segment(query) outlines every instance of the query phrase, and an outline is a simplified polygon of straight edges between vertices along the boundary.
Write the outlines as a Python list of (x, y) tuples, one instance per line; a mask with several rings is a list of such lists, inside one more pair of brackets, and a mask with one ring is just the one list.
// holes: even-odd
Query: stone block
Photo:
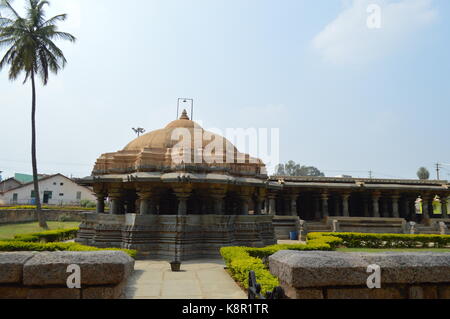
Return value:
[(58, 288), (29, 288), (27, 298), (30, 299), (80, 299), (81, 294), (80, 289)]
[(28, 287), (12, 286), (0, 286), (0, 299), (26, 299), (28, 295), (28, 291), (29, 289)]
[(448, 286), (442, 286), (438, 287), (438, 289), (439, 299), (450, 299), (450, 285)]
[(406, 297), (401, 288), (400, 289), (391, 287), (391, 288), (372, 289), (366, 288), (360, 288), (356, 287), (354, 288), (331, 288), (327, 289), (327, 299), (405, 299)]
[(7, 252), (5, 253), (0, 253), (0, 284), (21, 283), (22, 279), (22, 275), (23, 267), (26, 261), (33, 257), (35, 253), (31, 252)]
[(269, 264), (271, 273), (287, 284), (296, 288), (354, 286), (365, 286), (368, 278), (367, 267), (373, 264), (381, 266), (381, 284), (409, 284), (450, 283), (450, 254), (442, 253), (355, 253), (321, 252), (280, 251), (269, 257)]
[(125, 280), (132, 272), (134, 268), (134, 260), (125, 253), (118, 251), (97, 251), (93, 252), (47, 252), (37, 254), (26, 262), (23, 269), (23, 283), (27, 286), (40, 286), (55, 285), (66, 286), (66, 282), (70, 273), (67, 273), (67, 267), (72, 264), (79, 265), (81, 270), (81, 283), (82, 287), (86, 285), (115, 285), (120, 283)]
[(433, 286), (412, 286), (410, 287), (409, 288), (409, 299), (438, 299), (438, 291), (437, 287)]

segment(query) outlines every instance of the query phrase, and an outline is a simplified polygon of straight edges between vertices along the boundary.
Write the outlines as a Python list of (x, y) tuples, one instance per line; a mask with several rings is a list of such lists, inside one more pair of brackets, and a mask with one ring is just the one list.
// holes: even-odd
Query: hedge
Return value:
[(306, 236), (308, 240), (316, 240), (325, 237), (331, 236), (340, 238), (344, 246), (348, 248), (415, 248), (426, 247), (433, 243), (435, 248), (444, 248), (450, 246), (450, 235), (433, 235), (421, 234), (417, 235), (403, 234), (395, 234), (351, 233), (310, 233)]
[[(42, 206), (43, 211), (44, 210), (52, 210), (73, 211), (94, 211), (97, 209), (94, 207), (70, 206)], [(5, 210), (36, 210), (36, 206), (30, 205), (21, 205), (17, 206), (8, 206), (0, 207), (0, 211)], [(105, 207), (105, 211), (106, 210), (110, 209), (107, 207)]]
[(76, 243), (40, 243), (21, 241), (13, 241), (0, 241), (0, 252), (28, 251), (37, 251), (41, 252), (46, 251), (103, 251), (107, 250), (118, 251), (122, 251), (134, 258), (136, 257), (137, 251), (133, 250), (114, 248), (106, 248), (106, 249), (87, 246)]
[(339, 238), (331, 236), (323, 236), (320, 238), (312, 239), (306, 244), (302, 244), (290, 245), (286, 244), (282, 245), (274, 245), (263, 248), (237, 247), (225, 247), (221, 248), (220, 252), (225, 261), (226, 265), (230, 272), (232, 277), (244, 287), (248, 290), (248, 277), (251, 270), (255, 272), (257, 282), (261, 285), (261, 290), (263, 294), (274, 289), (275, 287), (279, 286), (279, 282), (277, 278), (271, 274), (267, 267), (264, 263), (264, 259), (280, 250), (299, 250), (303, 251), (310, 250), (333, 250), (344, 241)]
[(35, 242), (42, 242), (46, 243), (55, 242), (59, 242), (69, 240), (76, 238), (79, 228), (71, 228), (69, 229), (53, 230), (41, 232), (25, 234), (19, 234), (14, 236), (14, 241)]

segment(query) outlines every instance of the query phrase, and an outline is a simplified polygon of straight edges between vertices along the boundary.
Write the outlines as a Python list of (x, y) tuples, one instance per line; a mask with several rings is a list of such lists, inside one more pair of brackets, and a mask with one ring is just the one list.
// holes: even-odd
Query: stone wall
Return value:
[[(22, 252), (0, 253), (0, 299), (116, 299), (123, 298), (124, 290), (127, 279), (134, 269), (134, 260), (125, 253), (117, 251), (101, 251), (97, 252)], [(68, 265), (79, 265), (81, 270), (81, 289), (67, 289), (67, 278), (72, 274), (67, 272)]]
[[(280, 251), (269, 257), (270, 272), (278, 277), (287, 297), (294, 299), (450, 299), (450, 253), (360, 253), (318, 252)], [(378, 265), (381, 270), (381, 288), (368, 289), (367, 280), (373, 273), (368, 271), (368, 265)]]
[[(38, 220), (36, 214), (35, 210), (0, 210), (0, 224), (8, 224), (30, 222), (34, 222)], [(58, 221), (62, 220), (67, 221), (81, 221), (83, 215), (87, 213), (86, 211), (76, 211), (54, 210), (44, 210), (48, 221)]]
[(139, 257), (159, 257), (173, 259), (176, 251), (182, 260), (211, 257), (220, 257), (219, 248), (226, 246), (238, 246), (261, 247), (271, 245), (276, 243), (272, 222), (273, 216), (261, 215), (256, 216), (246, 215), (235, 216), (227, 215), (188, 215), (184, 216), (170, 215), (138, 215), (134, 214), (120, 215), (98, 214), (86, 214), (82, 221), (76, 242), (97, 247), (115, 247), (139, 250)]

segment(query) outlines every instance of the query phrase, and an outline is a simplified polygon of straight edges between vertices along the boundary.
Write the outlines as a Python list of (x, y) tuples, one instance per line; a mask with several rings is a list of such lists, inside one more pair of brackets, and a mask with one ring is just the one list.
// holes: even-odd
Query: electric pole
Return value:
[(438, 163), (436, 163), (437, 180), (440, 180), (440, 164)]
[(369, 178), (372, 179), (373, 178), (373, 174), (372, 176), (373, 172), (371, 169), (369, 172)]

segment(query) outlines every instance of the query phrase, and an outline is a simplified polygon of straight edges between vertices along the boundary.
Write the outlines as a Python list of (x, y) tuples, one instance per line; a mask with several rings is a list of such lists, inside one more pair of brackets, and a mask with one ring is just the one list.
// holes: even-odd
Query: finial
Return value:
[(188, 117), (186, 109), (184, 109), (180, 118), (180, 120), (189, 120), (189, 117)]

